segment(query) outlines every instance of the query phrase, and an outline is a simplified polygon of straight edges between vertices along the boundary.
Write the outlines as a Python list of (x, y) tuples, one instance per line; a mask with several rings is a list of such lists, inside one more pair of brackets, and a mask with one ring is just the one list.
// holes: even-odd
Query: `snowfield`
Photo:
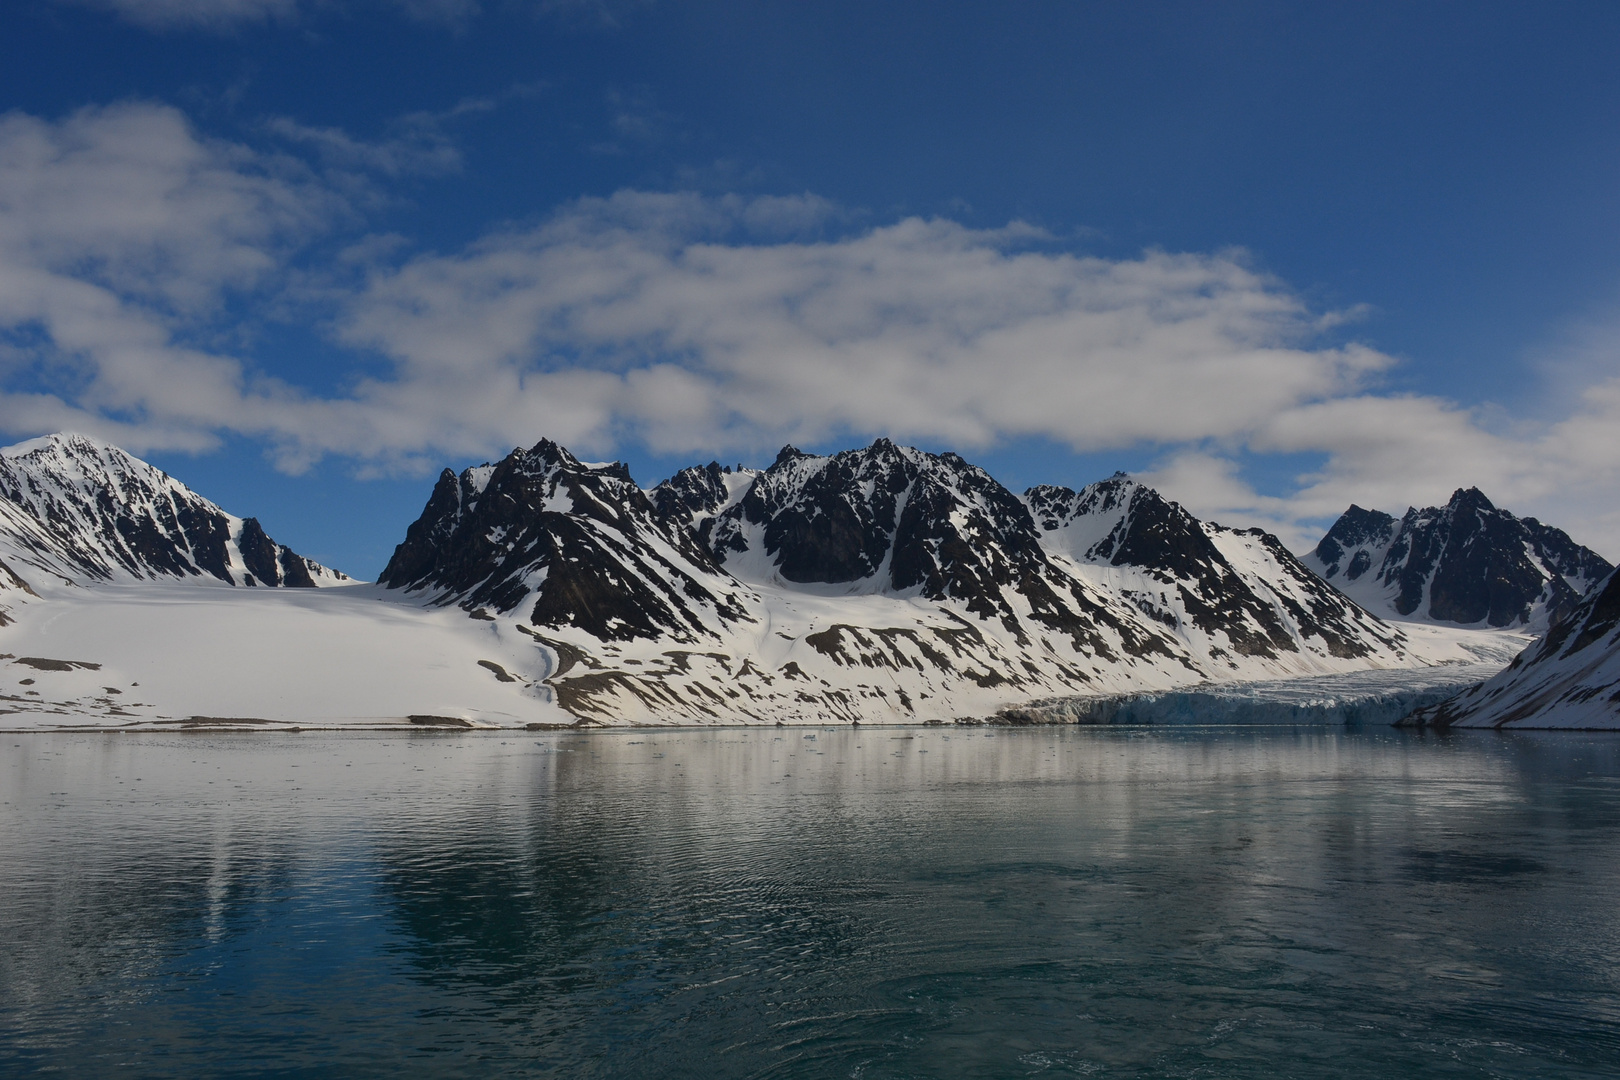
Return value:
[[(475, 617), (456, 607), (427, 607), (374, 584), (309, 589), (245, 589), (205, 583), (141, 583), (79, 588), (59, 586), (13, 611), (16, 622), (0, 631), (0, 731), (75, 728), (117, 730), (344, 728), (515, 728), (576, 725), (579, 718), (560, 706), (547, 679), (559, 674), (559, 641), (514, 619)], [(796, 663), (807, 679), (842, 669), (803, 639), (834, 625), (878, 631), (908, 624), (926, 632), (943, 621), (924, 604), (890, 597), (820, 597), (795, 594), (776, 597), (752, 635), (756, 646), (745, 659), (642, 642), (610, 646), (615, 671), (684, 667), (683, 680), (705, 680), (719, 704), (729, 688), (751, 680), (744, 668), (775, 671)], [(1443, 684), (1456, 688), (1494, 673), (1529, 640), (1513, 633), (1427, 627), (1413, 645), (1417, 669), (1366, 671), (1320, 679), (1233, 683), (1228, 696), (1256, 693), (1245, 686), (1302, 688), (1353, 687), (1368, 695)], [(943, 680), (937, 708), (908, 712), (898, 705), (876, 721), (899, 724), (986, 718), (1023, 703), (1022, 696), (958, 679)], [(833, 718), (819, 708), (781, 709), (765, 716), (718, 709), (714, 717), (660, 711), (652, 704), (603, 723), (634, 724), (775, 723), (823, 725)], [(1121, 674), (1090, 699), (1105, 701), (1147, 690), (1166, 691), (1201, 681), (1146, 672)], [(844, 682), (876, 692), (882, 681), (874, 674)], [(928, 674), (914, 670), (913, 692), (928, 693)], [(1325, 711), (1317, 722), (1340, 723), (1343, 718)], [(1077, 720), (1053, 714), (1053, 723)]]
[(8, 656), (0, 665), (0, 727), (8, 729), (48, 727), (161, 728), (208, 726), (413, 726), (412, 721), (491, 727), (573, 722), (552, 704), (550, 690), (538, 682), (551, 673), (551, 654), (508, 626), (469, 618), (464, 611), (391, 602), (377, 585), (354, 585), (302, 590), (235, 589), (224, 586), (150, 583), (57, 591), (15, 613), (19, 621), (2, 633)]

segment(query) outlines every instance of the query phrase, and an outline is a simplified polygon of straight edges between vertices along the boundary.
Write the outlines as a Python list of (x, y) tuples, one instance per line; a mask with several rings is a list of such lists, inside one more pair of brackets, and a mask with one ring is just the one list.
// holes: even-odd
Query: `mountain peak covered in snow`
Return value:
[(1401, 636), (1310, 573), (1275, 537), (1258, 529), (1238, 530), (1199, 520), (1175, 502), (1123, 472), (1077, 490), (1047, 485), (1032, 488), (1024, 493), (1048, 549), (1075, 563), (1081, 574), (1110, 585), (1146, 613), (1193, 636), (1206, 635), (1212, 652), (1272, 658), (1317, 648), (1342, 658), (1372, 656), (1382, 647), (1401, 649)]
[(307, 587), (350, 580), (272, 541), (256, 519), (231, 515), (155, 467), (110, 444), (84, 434), (57, 433), (0, 449), (0, 556), (13, 572), (40, 585), (53, 582), (71, 585), (144, 580), (206, 580), (231, 585)]

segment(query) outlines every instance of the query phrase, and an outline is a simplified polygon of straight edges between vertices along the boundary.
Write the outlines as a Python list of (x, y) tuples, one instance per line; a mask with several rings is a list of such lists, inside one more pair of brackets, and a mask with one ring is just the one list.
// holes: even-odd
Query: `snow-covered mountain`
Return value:
[(1377, 620), (1305, 568), (1275, 537), (1259, 529), (1237, 530), (1198, 520), (1184, 509), (1123, 473), (1079, 491), (1047, 486), (1032, 488), (1025, 496), (1042, 531), (1045, 548), (1075, 564), (1080, 575), (1120, 594), (1152, 618), (1177, 627), (1181, 636), (1214, 659), (1235, 656), (1275, 659), (1292, 653), (1356, 660), (1377, 657), (1384, 650), (1402, 651), (1406, 646), (1402, 632)]
[[(61, 435), (0, 453), (0, 663), (0, 725), (134, 729), (327, 725), (548, 727), (598, 723), (951, 722), (1069, 696), (1153, 692), (1215, 682), (1488, 660), (1527, 635), (1379, 622), (1308, 572), (1270, 536), (1203, 523), (1122, 475), (1079, 491), (1045, 487), (1016, 496), (961, 458), (878, 443), (825, 458), (786, 449), (768, 470), (692, 468), (644, 491), (621, 464), (586, 464), (551, 442), (441, 480), (377, 586), (352, 583), (293, 554), (150, 466), (95, 441)], [(224, 588), (224, 584), (297, 584), (300, 567), (319, 588)]]
[(198, 580), (233, 585), (307, 587), (339, 583), (349, 579), (274, 542), (255, 519), (232, 516), (156, 468), (118, 448), (79, 434), (54, 434), (0, 450), (0, 574), (0, 597), (27, 582), (37, 587), (135, 581)]
[(1543, 639), (1517, 656), (1508, 667), (1490, 679), (1442, 703), (1418, 710), (1401, 722), (1405, 725), (1423, 727), (1620, 728), (1620, 573), (1611, 573), (1605, 582), (1593, 590), (1564, 619), (1555, 622)]
[(766, 471), (693, 467), (644, 492), (621, 464), (587, 465), (549, 440), (458, 475), (446, 471), (380, 580), (405, 598), (451, 606), (528, 637), (555, 665), (538, 680), (569, 714), (598, 722), (789, 722), (811, 718), (903, 722), (986, 714), (1008, 703), (1063, 694), (1182, 686), (1211, 680), (1274, 677), (1468, 659), (1448, 641), (1416, 648), (1406, 632), (1373, 618), (1311, 573), (1268, 534), (1206, 524), (1123, 475), (1084, 489), (1037, 488), (1019, 497), (955, 454), (931, 454), (883, 441), (824, 458), (786, 447)]
[(1560, 530), (1495, 507), (1478, 489), (1456, 490), (1446, 507), (1412, 508), (1401, 518), (1351, 505), (1303, 562), (1367, 609), (1385, 618), (1495, 627), (1520, 627), (1539, 633), (1573, 609), (1594, 584), (1614, 569), (1607, 561)]

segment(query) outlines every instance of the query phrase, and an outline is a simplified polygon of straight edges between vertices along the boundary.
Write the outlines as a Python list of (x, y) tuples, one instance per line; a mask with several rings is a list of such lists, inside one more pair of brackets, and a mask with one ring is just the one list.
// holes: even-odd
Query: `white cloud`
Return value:
[[(200, 139), (178, 112), (160, 105), (130, 104), (78, 112), (56, 124), (14, 112), (0, 118), (0, 334), (7, 336), (7, 393), (0, 396), (0, 423), (12, 431), (75, 427), (122, 440), (134, 448), (207, 446), (222, 428), (265, 430), (272, 414), (295, 395), (270, 381), (254, 381), (238, 361), (186, 344), (186, 333), (211, 325), (228, 296), (256, 291), (281, 273), (289, 252), (343, 209), (334, 196), (294, 162), (255, 155), (241, 146)], [(39, 386), (18, 388), (30, 375)]]
[(56, 125), (16, 112), (0, 116), (0, 243), (8, 268), (88, 283), (174, 311), (192, 312), (217, 302), (222, 289), (250, 287), (279, 267), (285, 247), (321, 224), (336, 208), (334, 198), (293, 162), (254, 155), (241, 146), (199, 139), (179, 112), (162, 106), (129, 104), (100, 109), (84, 109)]
[(662, 451), (756, 450), (785, 441), (885, 434), (982, 448), (1008, 436), (1044, 434), (1085, 450), (1136, 442), (1238, 437), (1281, 409), (1356, 389), (1390, 361), (1366, 349), (1311, 348), (1312, 317), (1292, 295), (1233, 256), (1149, 254), (1117, 262), (1039, 249), (1034, 229), (972, 230), (948, 221), (911, 219), (832, 242), (755, 241), (747, 232), (754, 221), (824, 217), (825, 203), (624, 193), (607, 200), (583, 200), (535, 229), (492, 236), (463, 253), (423, 257), (375, 276), (341, 323), (344, 340), (388, 354), (407, 382), (476, 383), (492, 372), (511, 372), (539, 408), (526, 379), (569, 367), (613, 376), (618, 387), (590, 440), (605, 445), (629, 430)]
[[(1539, 514), (1612, 553), (1620, 546), (1620, 378), (1591, 383), (1575, 411), (1541, 422), (1431, 397), (1379, 393), (1376, 382), (1391, 358), (1360, 346), (1324, 347), (1319, 338), (1339, 314), (1310, 312), (1285, 286), (1252, 270), (1240, 255), (1149, 254), (1109, 261), (1048, 250), (1026, 226), (990, 231), (919, 218), (821, 243), (760, 238), (749, 229), (758, 204), (741, 199), (624, 193), (607, 200), (583, 200), (535, 229), (494, 235), (462, 252), (421, 257), (376, 274), (340, 322), (343, 340), (388, 355), (406, 386), (435, 386), (468, 409), (436, 414), (440, 434), (466, 446), (500, 431), (517, 443), (554, 420), (595, 453), (633, 437), (660, 451), (704, 455), (884, 434), (974, 449), (1023, 435), (1055, 439), (1082, 451), (1159, 444), (1168, 455), (1152, 479), (1198, 512), (1237, 524), (1261, 524), (1304, 548), (1352, 501), (1389, 510), (1444, 502), (1454, 488), (1475, 485), (1515, 512)], [(1315, 456), (1324, 462), (1281, 495), (1256, 494), (1235, 459), (1238, 454)], [(579, 410), (559, 402), (561, 373), (578, 378)], [(361, 391), (378, 405), (399, 390), (380, 382)], [(482, 405), (477, 387), (492, 376), (496, 390)]]
[(1237, 464), (1220, 451), (1192, 448), (1176, 452), (1145, 478), (1198, 514), (1232, 524), (1257, 524), (1276, 532), (1297, 551), (1314, 545), (1325, 525), (1352, 503), (1399, 515), (1409, 506), (1443, 505), (1457, 488), (1479, 486), (1498, 506), (1554, 524), (1613, 558), (1620, 553), (1620, 379), (1610, 378), (1587, 388), (1578, 410), (1554, 422), (1493, 430), (1491, 410), (1471, 410), (1436, 397), (1365, 394), (1306, 404), (1282, 412), (1247, 436), (1244, 446), (1255, 453), (1323, 454), (1325, 464), (1301, 475), (1287, 497), (1264, 497), (1242, 480)]

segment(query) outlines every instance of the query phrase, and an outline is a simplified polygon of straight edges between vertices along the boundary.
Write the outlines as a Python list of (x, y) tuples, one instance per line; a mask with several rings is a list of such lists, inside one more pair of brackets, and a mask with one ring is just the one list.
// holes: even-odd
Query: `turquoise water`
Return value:
[(512, 735), (2, 736), (0, 756), (0, 1075), (308, 1077), (658, 1076), (745, 1077), (1613, 1077), (1620, 1068), (1620, 738), (1598, 735), (1420, 737), (1385, 731), (1041, 729), (742, 731)]

